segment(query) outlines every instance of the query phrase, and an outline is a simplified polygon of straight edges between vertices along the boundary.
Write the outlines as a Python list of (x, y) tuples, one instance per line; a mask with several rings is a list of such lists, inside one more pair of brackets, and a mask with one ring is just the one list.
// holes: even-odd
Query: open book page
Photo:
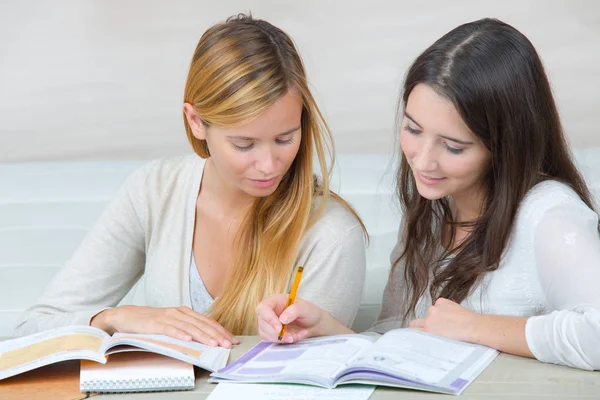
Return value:
[(292, 344), (281, 344), (266, 342), (261, 342), (233, 363), (216, 373), (211, 374), (211, 381), (267, 382), (272, 383), (303, 383), (329, 387), (333, 385), (334, 378), (344, 369), (347, 363), (371, 345), (376, 339), (372, 337), (361, 335), (346, 335), (321, 338), (314, 338)]
[(197, 366), (212, 372), (223, 368), (227, 363), (227, 361), (231, 350), (220, 347), (211, 347), (193, 341), (187, 342), (170, 337), (161, 335), (115, 333), (109, 343), (106, 353), (108, 355), (122, 351), (124, 346), (132, 346), (177, 359)]
[(228, 400), (233, 399), (256, 400), (278, 400), (282, 399), (291, 400), (318, 400), (322, 399), (335, 400), (366, 400), (371, 396), (375, 389), (373, 386), (351, 387), (347, 387), (332, 389), (306, 386), (275, 384), (259, 384), (229, 383), (224, 382), (218, 384), (208, 397), (208, 400)]
[(85, 360), (81, 361), (80, 390), (84, 392), (125, 392), (179, 390), (192, 390), (195, 385), (194, 365), (159, 354), (143, 351), (135, 351), (131, 352), (121, 352), (109, 355), (107, 364), (101, 364)]
[(76, 359), (87, 359), (102, 363), (106, 362), (103, 351), (110, 338), (105, 332), (99, 329), (87, 326), (71, 326), (59, 328), (20, 338), (0, 342), (0, 380), (12, 376), (46, 365), (61, 361)]
[(388, 332), (379, 338), (372, 347), (351, 363), (348, 370), (352, 374), (347, 374), (341, 381), (359, 377), (383, 380), (392, 383), (395, 379), (385, 379), (396, 377), (401, 379), (397, 380), (397, 386), (439, 390), (451, 393), (459, 393), (471, 383), (475, 378), (497, 355), (498, 351), (483, 346), (455, 341), (410, 329), (396, 329)]

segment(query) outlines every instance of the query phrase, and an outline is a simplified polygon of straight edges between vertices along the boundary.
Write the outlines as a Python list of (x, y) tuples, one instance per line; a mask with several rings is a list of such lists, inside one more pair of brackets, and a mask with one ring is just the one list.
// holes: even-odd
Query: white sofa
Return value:
[[(38, 298), (51, 278), (70, 256), (128, 174), (144, 163), (141, 161), (108, 161), (104, 162), (57, 162), (0, 164), (0, 336), (9, 336), (17, 317)], [(361, 309), (354, 325), (357, 330), (366, 329), (377, 315), (389, 268), (389, 254), (395, 243), (400, 217), (394, 199), (394, 163), (387, 155), (359, 155), (343, 154), (338, 157), (333, 182), (338, 192), (354, 205), (366, 224), (371, 237), (371, 243), (367, 251), (367, 274)], [(598, 199), (600, 191), (600, 159), (600, 148), (575, 149), (576, 160)], [(143, 277), (123, 301), (128, 303), (143, 304), (142, 291), (135, 290), (143, 283)]]

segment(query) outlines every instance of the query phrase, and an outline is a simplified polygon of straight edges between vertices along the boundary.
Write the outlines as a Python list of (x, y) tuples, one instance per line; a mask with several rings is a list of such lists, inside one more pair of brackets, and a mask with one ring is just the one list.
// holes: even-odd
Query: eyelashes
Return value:
[(406, 131), (414, 135), (416, 135), (420, 133), (420, 131), (409, 126), (410, 125), (405, 125), (404, 128)]
[(241, 152), (246, 152), (250, 150), (254, 147), (254, 144), (251, 144), (247, 146), (241, 147), (243, 146), (238, 146), (234, 144), (233, 145), (234, 149)]
[(455, 154), (459, 154), (463, 153), (464, 149), (461, 149), (455, 148), (446, 144), (445, 145), (446, 148), (450, 153)]
[[(234, 144), (233, 145), (235, 150), (242, 152), (246, 152), (251, 150), (254, 146), (254, 143), (250, 143), (249, 145), (245, 146), (238, 146)], [(292, 138), (285, 140), (276, 139), (275, 142), (279, 145), (284, 146), (293, 144), (295, 142), (295, 138), (293, 136)]]
[[(457, 148), (450, 146), (446, 143), (444, 143), (444, 146), (446, 150), (452, 154), (460, 154), (464, 152), (464, 149), (460, 148)], [(411, 134), (415, 136), (419, 135), (421, 132), (420, 130), (413, 128), (408, 125), (404, 125), (404, 129)]]

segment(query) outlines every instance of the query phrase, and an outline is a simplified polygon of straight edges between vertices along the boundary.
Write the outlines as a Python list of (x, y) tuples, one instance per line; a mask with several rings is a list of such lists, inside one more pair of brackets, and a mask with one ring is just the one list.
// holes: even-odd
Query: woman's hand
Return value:
[(194, 311), (188, 307), (160, 308), (128, 305), (105, 310), (99, 313), (92, 318), (90, 325), (102, 329), (108, 333), (121, 332), (147, 334), (160, 334), (186, 341), (194, 340), (200, 343), (212, 346), (220, 346), (229, 348), (234, 344), (240, 344), (232, 333), (228, 331), (213, 319)]
[(349, 333), (354, 333), (334, 318), (326, 311), (311, 303), (298, 298), (290, 307), (285, 308), (287, 302), (288, 296), (283, 294), (276, 294), (265, 299), (257, 306), (258, 320), (258, 327), (259, 335), (261, 339), (274, 342), (278, 341), (278, 336), (283, 324), (287, 324), (286, 332), (281, 341), (285, 343), (293, 343), (304, 339), (308, 337), (330, 335)]
[(527, 317), (501, 316), (497, 315), (479, 314), (471, 311), (448, 299), (440, 298), (429, 309), (425, 318), (412, 320), (409, 327), (459, 341), (479, 344), (493, 348), (503, 352), (531, 358), (535, 358), (527, 343), (525, 332), (527, 321)]
[(425, 317), (411, 321), (409, 327), (419, 330), (459, 341), (475, 343), (479, 343), (479, 323), (482, 316), (461, 306), (453, 301), (443, 298), (439, 298), (434, 305), (429, 308)]

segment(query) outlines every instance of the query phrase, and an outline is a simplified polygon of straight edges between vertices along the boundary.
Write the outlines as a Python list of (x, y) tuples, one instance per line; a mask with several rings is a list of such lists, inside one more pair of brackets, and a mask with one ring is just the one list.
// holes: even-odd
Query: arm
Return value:
[(72, 257), (54, 277), (42, 296), (21, 318), (14, 330), (15, 335), (25, 335), (61, 326), (72, 325), (88, 325), (94, 315), (106, 308), (115, 306), (139, 278), (143, 272), (145, 257), (145, 238), (144, 215), (140, 216), (140, 211), (144, 209), (145, 203), (144, 185), (148, 168), (144, 167), (132, 174), (121, 188), (100, 219), (90, 231)]
[(410, 324), (411, 328), (447, 337), (456, 340), (483, 345), (508, 353), (526, 357), (535, 358), (530, 350), (525, 337), (525, 327), (528, 319), (524, 317), (501, 316), (495, 315), (482, 315), (467, 309), (448, 299), (440, 298), (429, 309), (425, 318), (415, 319)]
[(355, 223), (351, 228), (338, 237), (331, 240), (323, 240), (319, 235), (315, 237), (316, 243), (303, 263), (305, 275), (302, 279), (298, 294), (298, 298), (311, 302), (323, 309), (345, 326), (350, 326), (353, 322), (361, 302), (365, 276), (366, 265), (365, 246), (362, 227)]
[(541, 361), (590, 370), (600, 369), (600, 348), (597, 341), (600, 336), (600, 292), (597, 286), (600, 281), (600, 241), (597, 228), (597, 215), (584, 205), (571, 203), (555, 207), (546, 212), (534, 230), (534, 249), (536, 266), (541, 287), (544, 292), (549, 310), (554, 310), (549, 314), (526, 318), (476, 314), (447, 299), (440, 299), (429, 309), (425, 318), (412, 321), (410, 327), (459, 340), (482, 344), (508, 353), (535, 358)]
[(306, 268), (296, 302), (286, 309), (287, 294), (276, 294), (265, 299), (256, 307), (259, 318), (258, 332), (262, 340), (275, 341), (283, 323), (288, 324), (286, 333), (282, 341), (289, 343), (298, 341), (307, 337), (354, 333), (348, 326), (352, 324), (361, 301), (366, 265), (364, 236), (360, 225), (355, 223), (349, 229), (337, 236), (326, 230), (309, 232), (308, 237), (299, 255), (298, 262)]
[(160, 166), (159, 161), (148, 164), (132, 174), (122, 187), (101, 218), (88, 234), (69, 262), (56, 275), (40, 300), (24, 314), (15, 330), (15, 335), (24, 335), (61, 326), (72, 325), (91, 325), (109, 333), (120, 332), (168, 335), (183, 340), (195, 340), (205, 344), (229, 347), (237, 341), (232, 334), (211, 318), (196, 312), (185, 306), (164, 308), (135, 306), (116, 306), (144, 272), (150, 208), (153, 204), (146, 190), (148, 181)]
[(541, 361), (571, 366), (587, 370), (600, 369), (600, 348), (599, 344), (600, 332), (600, 242), (597, 225), (598, 216), (583, 204), (554, 207), (546, 213), (536, 228), (535, 233), (534, 248), (540, 283), (546, 297), (548, 308), (555, 311), (547, 315), (531, 317), (527, 322), (525, 333), (528, 344), (533, 354)]
[(395, 264), (401, 255), (404, 248), (403, 231), (402, 225), (398, 232), (398, 236), (397, 241), (390, 255), (390, 265), (391, 267), (383, 294), (381, 303), (382, 305), (377, 319), (374, 323), (367, 331), (382, 334), (390, 330), (404, 327), (404, 323), (403, 318), (405, 310), (405, 296), (407, 289), (404, 280), (404, 264), (402, 260), (396, 265)]

